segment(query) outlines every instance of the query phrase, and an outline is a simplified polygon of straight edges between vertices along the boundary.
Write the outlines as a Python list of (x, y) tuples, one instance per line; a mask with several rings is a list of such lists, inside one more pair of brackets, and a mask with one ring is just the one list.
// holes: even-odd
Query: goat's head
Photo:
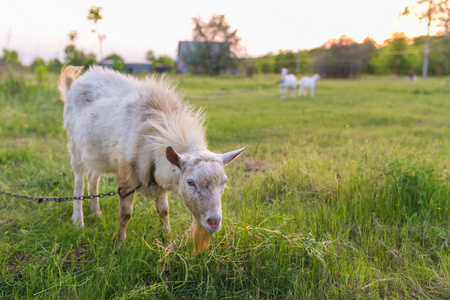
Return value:
[(219, 231), (222, 225), (222, 219), (221, 198), (227, 178), (224, 171), (224, 166), (229, 163), (237, 157), (245, 150), (247, 146), (241, 149), (222, 154), (218, 154), (205, 150), (199, 152), (182, 154), (178, 154), (170, 145), (166, 150), (166, 156), (170, 163), (176, 166), (180, 174), (178, 193), (183, 199), (183, 200), (195, 219), (206, 229), (211, 232), (215, 232)]

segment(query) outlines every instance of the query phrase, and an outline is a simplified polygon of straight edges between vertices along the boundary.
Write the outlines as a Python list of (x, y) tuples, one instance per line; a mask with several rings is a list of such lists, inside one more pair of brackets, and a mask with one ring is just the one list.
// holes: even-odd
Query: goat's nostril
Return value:
[(220, 218), (209, 218), (207, 221), (208, 225), (209, 225), (213, 228), (217, 228), (220, 224), (221, 220)]

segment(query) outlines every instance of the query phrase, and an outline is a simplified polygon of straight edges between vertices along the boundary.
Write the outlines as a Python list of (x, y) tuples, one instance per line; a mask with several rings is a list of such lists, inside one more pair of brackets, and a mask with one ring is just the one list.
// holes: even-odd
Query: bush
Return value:
[(0, 83), (0, 90), (9, 96), (16, 96), (20, 94), (25, 88), (25, 82), (22, 80), (15, 79), (13, 75), (9, 73), (6, 79), (6, 80)]

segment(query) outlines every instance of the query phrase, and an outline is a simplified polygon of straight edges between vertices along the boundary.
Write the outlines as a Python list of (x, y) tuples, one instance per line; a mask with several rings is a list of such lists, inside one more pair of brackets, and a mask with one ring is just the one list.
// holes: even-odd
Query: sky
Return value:
[[(157, 56), (164, 55), (176, 58), (178, 42), (192, 39), (192, 17), (201, 16), (206, 22), (214, 13), (225, 15), (228, 23), (238, 31), (244, 51), (249, 56), (255, 57), (287, 50), (297, 51), (318, 47), (330, 39), (346, 35), (358, 42), (369, 36), (379, 43), (391, 37), (393, 31), (405, 32), (408, 38), (426, 34), (426, 25), (420, 23), (414, 15), (399, 18), (399, 14), (408, 5), (414, 4), (413, 0), (251, 0), (229, 0), (225, 1), (203, 0), (159, 0), (20, 0), (0, 0), (0, 49), (16, 50), (22, 63), (29, 64), (38, 56), (46, 60), (54, 58), (64, 59), (64, 49), (69, 43), (68, 33), (74, 30), (78, 31), (77, 47), (86, 53), (93, 53), (99, 56), (98, 40), (92, 29), (106, 35), (103, 45), (103, 56), (115, 53), (123, 57), (126, 62), (143, 62), (147, 51), (152, 49)], [(103, 6), (103, 19), (96, 24), (86, 19), (91, 6)]]

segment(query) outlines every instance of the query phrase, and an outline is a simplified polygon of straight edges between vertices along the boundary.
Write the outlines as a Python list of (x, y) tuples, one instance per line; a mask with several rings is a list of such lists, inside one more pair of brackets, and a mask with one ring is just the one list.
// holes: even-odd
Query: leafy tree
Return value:
[(270, 73), (274, 73), (275, 71), (275, 57), (271, 54), (269, 54), (262, 57), (258, 58), (257, 59), (257, 63), (259, 71), (265, 74)]
[(374, 74), (374, 70), (370, 67), (370, 57), (372, 57), (376, 52), (378, 48), (377, 42), (373, 39), (369, 37), (367, 37), (363, 40), (362, 45), (362, 51), (367, 54), (362, 57), (362, 69), (363, 73), (367, 73)]
[(175, 65), (175, 61), (170, 57), (166, 56), (161, 56), (157, 57), (153, 57), (152, 62), (154, 70), (155, 71), (159, 73), (166, 72), (170, 72), (173, 70), (174, 70)]
[(421, 23), (425, 19), (427, 22), (427, 33), (425, 41), (424, 49), (424, 53), (422, 74), (422, 78), (424, 81), (427, 79), (429, 62), (430, 46), (430, 28), (433, 23), (445, 30), (445, 35), (449, 36), (448, 35), (449, 31), (450, 17), (450, 0), (416, 0), (416, 2), (420, 7), (418, 12), (413, 12), (415, 9), (414, 7), (410, 6), (405, 7), (404, 12), (400, 15), (409, 15), (412, 11)]
[(430, 54), (431, 59), (430, 66), (436, 65), (436, 70), (435, 74), (439, 76), (446, 75), (450, 75), (450, 35), (448, 34), (435, 38), (431, 39), (431, 56)]
[(173, 70), (175, 66), (175, 62), (171, 57), (163, 55), (158, 57), (155, 55), (153, 50), (148, 50), (146, 53), (146, 59), (152, 63), (155, 72), (165, 72)]
[(101, 7), (92, 6), (89, 10), (88, 14), (87, 19), (93, 21), (95, 25), (97, 22), (103, 18), (102, 11), (103, 13), (103, 8)]
[(41, 58), (39, 57), (35, 59), (30, 66), (30, 68), (33, 72), (34, 71), (37, 83), (40, 85), (46, 81), (47, 81), (48, 68), (45, 61)]
[[(430, 46), (429, 67), (428, 71), (430, 75), (438, 75), (436, 76), (450, 75), (450, 36), (445, 35), (430, 37)], [(426, 41), (426, 36), (422, 36), (414, 39), (414, 46), (418, 49), (423, 49)]]
[(105, 60), (111, 60), (112, 62), (112, 68), (119, 71), (124, 71), (125, 67), (125, 63), (123, 58), (122, 57), (118, 55), (113, 53), (105, 58)]
[(287, 68), (290, 72), (294, 72), (296, 69), (296, 60), (297, 54), (291, 51), (286, 51), (284, 52), (280, 50), (279, 54), (275, 57), (275, 70), (273, 70), (277, 73), (280, 73), (282, 68)]
[(48, 65), (48, 69), (50, 72), (59, 73), (61, 71), (62, 65), (61, 61), (60, 60), (56, 58), (57, 59), (52, 59), (48, 62), (47, 67)]
[[(78, 38), (78, 33), (75, 29), (66, 34), (69, 39), (69, 45), (67, 45), (64, 51), (65, 53), (65, 57), (64, 62), (67, 64), (78, 66), (83, 66), (86, 68), (91, 65), (96, 63), (96, 58), (94, 54), (87, 55), (83, 52), (77, 49), (75, 43)], [(61, 68), (61, 62), (57, 59), (52, 61), (52, 64), (49, 63), (49, 69), (56, 71)]]
[[(87, 19), (93, 21), (95, 26), (96, 26), (98, 21), (99, 21), (104, 18), (103, 17), (102, 13), (103, 11), (103, 7), (99, 7), (93, 6), (89, 9)], [(92, 31), (93, 33), (97, 33), (97, 37), (99, 45), (99, 60), (101, 60), (103, 55), (102, 50), (102, 43), (103, 41), (106, 37), (106, 35), (102, 34), (99, 33), (97, 29), (93, 29)]]
[(33, 72), (34, 71), (40, 66), (45, 66), (46, 64), (45, 60), (39, 57), (35, 59), (30, 66), (30, 68)]
[(384, 41), (383, 46), (372, 55), (370, 62), (371, 68), (378, 74), (396, 74), (396, 76), (400, 76), (402, 74), (407, 74), (410, 69), (411, 69), (417, 73), (420, 69), (420, 65), (422, 61), (419, 50), (416, 45), (409, 45), (409, 38), (403, 33), (394, 32), (391, 38)]
[(174, 63), (175, 63), (173, 59), (171, 57), (165, 56), (159, 56), (158, 58), (154, 57), (152, 60), (154, 66), (158, 65), (159, 64), (165, 66), (169, 66), (173, 67)]
[(152, 50), (148, 50), (146, 53), (145, 58), (146, 56), (146, 60), (151, 61), (154, 59), (155, 55), (154, 56), (154, 51)]
[(395, 72), (396, 76), (400, 76), (400, 66), (404, 66), (406, 63), (406, 59), (404, 53), (407, 48), (408, 44), (407, 43), (407, 36), (403, 33), (394, 32), (391, 39), (387, 40), (388, 48), (391, 51), (393, 59), (395, 60)]
[(94, 54), (90, 54), (86, 55), (83, 51), (79, 51), (74, 45), (68, 45), (65, 49), (65, 63), (72, 65), (79, 66), (83, 66), (87, 68), (91, 65), (96, 63), (96, 58)]
[(5, 68), (13, 69), (16, 67), (21, 67), (22, 65), (18, 57), (18, 52), (14, 50), (11, 50), (3, 49), (3, 55), (0, 59), (0, 64)]
[(322, 46), (321, 50), (317, 53), (316, 60), (313, 66), (318, 73), (326, 77), (345, 78), (354, 78), (360, 76), (364, 69), (366, 69), (365, 63), (367, 65), (369, 58), (369, 54), (367, 51), (367, 45), (357, 43), (352, 39), (345, 35), (344, 35), (337, 39), (333, 39), (329, 40)]
[(70, 43), (70, 44), (75, 45), (75, 42), (78, 38), (78, 32), (75, 30), (71, 31), (67, 34), (67, 35), (69, 39)]
[(168, 67), (170, 66), (171, 68), (174, 66), (175, 62), (171, 57), (163, 55), (158, 57), (155, 55), (153, 50), (148, 50), (146, 53), (146, 60), (152, 62), (153, 66), (156, 66), (157, 64), (162, 65)]
[(227, 22), (224, 15), (213, 14), (208, 23), (204, 22), (202, 17), (196, 17), (192, 18), (194, 24), (193, 35), (193, 40), (199, 42), (225, 42), (229, 44), (232, 54), (236, 53), (238, 49), (239, 43), (241, 39), (237, 34), (237, 29), (231, 31), (231, 26)]
[(232, 30), (230, 25), (227, 22), (224, 15), (220, 15), (214, 14), (207, 23), (200, 17), (196, 17), (192, 18), (194, 28), (192, 34), (194, 43), (192, 47), (185, 50), (181, 55), (182, 60), (193, 69), (201, 69), (211, 74), (216, 74), (225, 69), (233, 66), (233, 60), (236, 56), (238, 50), (240, 39), (237, 34), (237, 30)]

